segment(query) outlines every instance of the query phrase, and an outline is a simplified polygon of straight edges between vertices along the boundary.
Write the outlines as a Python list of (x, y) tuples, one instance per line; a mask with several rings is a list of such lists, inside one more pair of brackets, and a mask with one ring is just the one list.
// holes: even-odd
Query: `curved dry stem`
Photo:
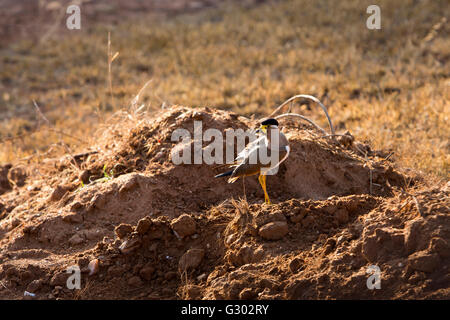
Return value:
[(275, 119), (278, 119), (291, 116), (294, 117), (298, 117), (306, 121), (322, 132), (325, 136), (328, 136), (328, 134), (325, 130), (315, 123), (310, 119), (302, 115), (295, 113), (285, 113), (287, 114), (282, 114), (278, 116), (275, 117)]
[[(269, 116), (270, 117), (271, 117), (284, 107), (284, 106), (298, 98), (304, 98), (309, 99), (315, 102), (320, 105), (320, 106), (323, 110), (327, 118), (330, 127), (331, 133), (332, 135), (336, 134), (330, 117), (329, 116), (327, 109), (320, 101), (320, 100), (313, 96), (309, 95), (300, 94), (294, 96), (290, 98), (284, 102), (273, 111)], [(318, 126), (310, 120), (305, 117), (298, 114), (295, 115), (299, 116), (309, 122), (319, 129), (323, 130)], [(292, 107), (292, 105), (289, 110), (290, 113), (290, 111)], [(287, 113), (291, 115), (293, 114), (289, 113)]]

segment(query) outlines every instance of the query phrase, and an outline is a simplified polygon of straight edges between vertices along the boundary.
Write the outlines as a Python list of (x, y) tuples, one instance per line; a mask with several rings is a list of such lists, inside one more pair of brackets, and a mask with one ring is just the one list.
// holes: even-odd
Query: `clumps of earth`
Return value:
[[(347, 133), (336, 138), (326, 137), (310, 125), (283, 119), (280, 124), (291, 143), (292, 154), (281, 166), (277, 175), (268, 177), (267, 186), (273, 205), (264, 204), (264, 197), (256, 177), (245, 178), (245, 196), (242, 182), (231, 184), (213, 177), (224, 170), (220, 166), (203, 164), (173, 165), (171, 152), (178, 142), (171, 141), (172, 131), (183, 127), (193, 135), (195, 121), (202, 121), (202, 129), (215, 128), (225, 133), (230, 128), (247, 130), (258, 126), (256, 121), (222, 110), (174, 106), (150, 117), (116, 119), (100, 132), (91, 148), (82, 153), (44, 160), (37, 164), (9, 164), (0, 166), (0, 299), (394, 299), (449, 299), (449, 264), (450, 254), (449, 183), (431, 184), (418, 173), (397, 167), (391, 153), (376, 150)], [(73, 273), (68, 270), (80, 270), (80, 288), (69, 289), (66, 284)], [(375, 269), (379, 271), (379, 289), (369, 285)]]

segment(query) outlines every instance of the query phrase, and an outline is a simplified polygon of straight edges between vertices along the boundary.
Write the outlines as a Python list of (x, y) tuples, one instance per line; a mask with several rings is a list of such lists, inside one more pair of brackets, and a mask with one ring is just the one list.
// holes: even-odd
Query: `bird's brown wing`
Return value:
[(258, 159), (260, 145), (253, 147), (247, 154), (240, 164), (237, 165), (228, 181), (230, 183), (234, 182), (240, 177), (254, 175), (260, 172), (262, 166)]

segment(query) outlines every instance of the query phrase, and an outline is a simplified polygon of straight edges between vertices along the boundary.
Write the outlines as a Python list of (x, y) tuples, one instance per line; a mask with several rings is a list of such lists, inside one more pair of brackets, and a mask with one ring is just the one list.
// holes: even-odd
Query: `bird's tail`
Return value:
[(233, 172), (233, 170), (232, 170), (216, 175), (215, 178), (223, 177), (227, 176), (231, 176)]

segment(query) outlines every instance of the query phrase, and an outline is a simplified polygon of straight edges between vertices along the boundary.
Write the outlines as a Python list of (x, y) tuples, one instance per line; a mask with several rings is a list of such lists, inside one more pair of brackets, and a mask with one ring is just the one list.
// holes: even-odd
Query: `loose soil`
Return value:
[[(267, 178), (268, 189), (273, 205), (263, 204), (264, 197), (256, 176), (245, 178), (245, 196), (242, 181), (230, 184), (213, 176), (225, 170), (217, 165), (174, 165), (170, 154), (177, 143), (171, 141), (172, 131), (182, 127), (193, 134), (194, 121), (202, 121), (203, 131), (212, 128), (220, 130), (257, 128), (258, 122), (230, 112), (208, 108), (192, 108), (174, 106), (149, 117), (118, 117), (99, 133), (95, 145), (81, 154), (69, 154), (59, 159), (47, 159), (38, 165), (29, 166), (9, 164), (0, 168), (0, 299), (449, 299), (450, 220), (449, 201), (450, 183), (432, 186), (420, 174), (397, 167), (390, 154), (373, 149), (350, 134), (332, 140), (312, 127), (290, 120), (282, 120), (280, 124), (290, 141), (292, 152), (277, 174)], [(67, 267), (78, 266), (81, 271), (81, 290), (70, 290), (66, 287)], [(381, 277), (381, 288), (369, 290), (367, 286), (371, 266), (378, 266)], [(24, 296), (25, 291), (33, 293), (36, 297)]]

